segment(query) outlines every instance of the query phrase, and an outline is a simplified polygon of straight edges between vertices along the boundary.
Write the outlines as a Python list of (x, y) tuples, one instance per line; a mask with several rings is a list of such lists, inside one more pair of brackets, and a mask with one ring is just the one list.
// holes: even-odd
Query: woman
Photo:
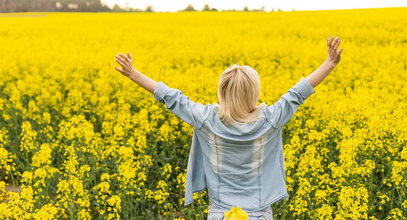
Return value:
[(282, 128), (290, 119), (299, 107), (311, 94), (316, 93), (314, 89), (333, 69), (339, 63), (341, 53), (343, 49), (337, 50), (340, 43), (339, 37), (332, 36), (327, 41), (328, 58), (324, 61), (320, 67), (306, 77), (303, 77), (276, 102), (272, 105), (261, 104), (256, 106), (260, 93), (260, 79), (257, 72), (251, 67), (234, 64), (221, 74), (218, 86), (218, 94), (219, 104), (203, 104), (193, 102), (179, 90), (168, 86), (160, 81), (158, 83), (134, 69), (131, 56), (119, 53), (116, 60), (122, 68), (115, 67), (115, 69), (152, 93), (157, 101), (164, 103), (168, 109), (194, 128), (192, 144), (188, 161), (186, 183), (185, 206), (193, 202), (193, 193), (201, 191), (207, 188), (210, 201), (208, 219), (223, 219), (225, 212), (236, 206), (249, 213), (249, 219), (273, 219), (271, 205), (276, 202), (288, 198), (286, 183), (282, 141)]

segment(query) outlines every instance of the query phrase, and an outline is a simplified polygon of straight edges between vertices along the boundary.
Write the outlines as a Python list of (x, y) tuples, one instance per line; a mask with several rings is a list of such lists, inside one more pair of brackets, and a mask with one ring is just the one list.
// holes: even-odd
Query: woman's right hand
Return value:
[(340, 56), (343, 49), (344, 48), (340, 48), (340, 49), (338, 52), (337, 49), (340, 43), (339, 37), (334, 38), (334, 36), (331, 36), (331, 37), (327, 39), (327, 44), (328, 56), (327, 60), (335, 65), (338, 64), (341, 58), (341, 56)]

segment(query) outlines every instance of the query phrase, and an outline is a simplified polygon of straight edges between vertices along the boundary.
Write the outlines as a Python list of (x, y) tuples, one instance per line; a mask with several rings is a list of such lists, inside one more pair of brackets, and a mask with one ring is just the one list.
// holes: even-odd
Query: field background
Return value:
[(0, 14), (0, 218), (129, 219), (207, 219), (208, 197), (205, 191), (194, 195), (196, 200), (189, 206), (184, 207), (185, 175), (193, 128), (173, 115), (162, 103), (158, 103), (151, 94), (115, 70), (115, 54), (128, 52), (132, 54), (135, 68), (150, 77), (180, 90), (194, 102), (217, 103), (217, 85), (220, 74), (233, 63), (252, 66), (261, 76), (261, 100), (271, 105), (301, 78), (315, 70), (327, 58), (326, 39), (333, 35), (341, 37), (342, 58), (339, 64), (284, 127), (284, 150), (289, 198), (271, 206), (275, 219), (406, 219), (407, 213), (407, 109), (407, 8), (277, 12), (270, 13), (252, 12), (113, 13), (38, 13)]

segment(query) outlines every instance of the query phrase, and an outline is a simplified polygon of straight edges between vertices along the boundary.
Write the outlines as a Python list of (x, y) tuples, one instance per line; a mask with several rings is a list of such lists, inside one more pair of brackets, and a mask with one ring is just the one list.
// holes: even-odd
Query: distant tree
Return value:
[(204, 11), (210, 11), (209, 5), (207, 4), (205, 4), (203, 9), (201, 10)]
[(102, 5), (100, 0), (82, 0), (84, 1), (79, 1), (75, 3), (78, 4), (78, 10), (81, 11), (90, 11), (95, 12), (93, 11), (98, 11), (102, 10)]
[(113, 12), (118, 12), (122, 11), (122, 10), (118, 4), (114, 4), (114, 5), (112, 9)]
[(145, 10), (145, 12), (154, 12), (153, 7), (152, 5), (148, 5)]
[(124, 7), (123, 10), (124, 11), (130, 11), (131, 9), (131, 7), (130, 7), (128, 2), (126, 2)]
[(265, 6), (263, 6), (259, 9), (253, 9), (252, 11), (260, 12), (264, 12), (265, 10)]
[(101, 0), (0, 0), (0, 12), (13, 12), (36, 11), (92, 11), (90, 12), (99, 11), (112, 11), (109, 7), (101, 2)]
[(211, 8), (211, 11), (219, 11), (215, 8)]
[(248, 7), (246, 5), (243, 10), (244, 11), (249, 11)]
[(18, 11), (29, 11), (33, 9), (32, 4), (28, 1), (18, 0), (14, 0), (15, 2), (19, 4), (18, 7)]
[(130, 8), (130, 12), (143, 12), (143, 10), (139, 8)]
[(107, 12), (111, 12), (112, 10), (110, 7), (103, 2), (101, 4), (101, 10), (99, 11)]
[(182, 11), (196, 11), (192, 5), (190, 4)]
[(104, 8), (100, 11), (105, 12), (111, 12), (112, 10), (109, 6), (105, 5), (101, 7), (103, 7)]

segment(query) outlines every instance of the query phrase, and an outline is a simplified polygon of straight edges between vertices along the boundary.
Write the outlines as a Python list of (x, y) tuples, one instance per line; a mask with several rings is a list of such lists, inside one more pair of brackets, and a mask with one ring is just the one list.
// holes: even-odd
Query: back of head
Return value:
[(221, 74), (218, 86), (218, 92), (219, 108), (218, 115), (222, 122), (227, 125), (253, 122), (260, 118), (260, 108), (266, 104), (261, 102), (261, 105), (257, 106), (256, 105), (259, 99), (260, 93), (260, 78), (257, 72), (252, 67), (245, 65), (241, 66), (237, 64), (234, 64), (228, 68)]

